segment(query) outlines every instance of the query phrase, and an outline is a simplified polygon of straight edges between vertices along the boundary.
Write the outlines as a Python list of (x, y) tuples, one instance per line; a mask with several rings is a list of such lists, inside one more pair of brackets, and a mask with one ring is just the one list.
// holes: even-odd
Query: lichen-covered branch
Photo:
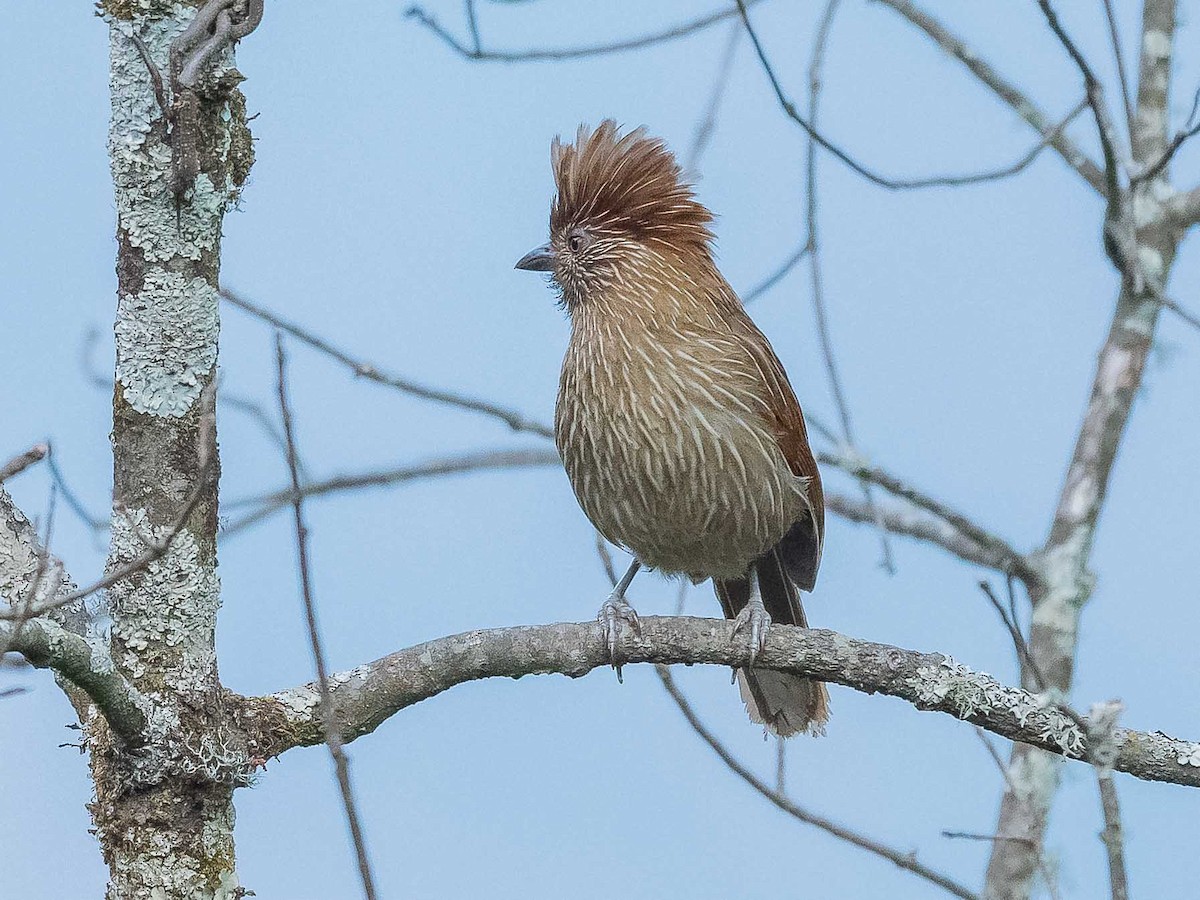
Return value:
[(148, 706), (144, 698), (115, 670), (105, 644), (70, 632), (48, 619), (40, 618), (18, 623), (0, 622), (0, 649), (21, 654), (30, 664), (38, 668), (50, 668), (84, 692), (104, 716), (110, 728), (127, 741), (137, 745), (142, 740)]
[[(259, 0), (213, 0), (185, 5), (161, 0), (102, 0), (99, 8), (109, 27), (111, 113), (108, 148), (115, 193), (117, 249), (116, 359), (112, 438), (114, 471), (113, 512), (108, 572), (119, 573), (138, 563), (138, 575), (108, 584), (112, 663), (117, 672), (152, 706), (145, 746), (134, 755), (98, 717), (87, 730), (96, 798), (90, 807), (110, 877), (107, 900), (132, 900), (158, 896), (212, 900), (240, 895), (233, 847), (233, 788), (246, 780), (247, 749), (228, 729), (214, 646), (216, 617), (220, 602), (216, 558), (218, 464), (213, 401), (219, 325), (218, 275), (223, 218), (238, 200), (254, 157), (232, 45), (256, 26), (263, 10)], [(165, 549), (147, 559), (147, 546)]]
[[(1107, 339), (1100, 351), (1091, 390), (1047, 540), (1035, 558), (1042, 579), (1031, 590), (1033, 609), (1029, 643), (1030, 660), (1049, 687), (1065, 695), (1070, 691), (1075, 668), (1081, 614), (1093, 592), (1094, 578), (1090, 570), (1091, 552), (1124, 432), (1140, 387), (1162, 306), (1158, 298), (1166, 284), (1182, 232), (1171, 226), (1166, 205), (1171, 195), (1165, 168), (1153, 178), (1131, 185), (1109, 199), (1105, 225), (1106, 246), (1122, 280)], [(995, 843), (989, 863), (985, 896), (992, 900), (1026, 900), (1030, 896), (1052, 803), (1059, 782), (1059, 759), (1025, 744), (1014, 747), (1008, 771), (1017, 788), (1004, 793), (996, 832), (1022, 839)], [(1170, 140), (1167, 108), (1175, 6), (1170, 0), (1148, 0), (1144, 7), (1138, 89), (1132, 149), (1134, 168), (1143, 170), (1163, 152)], [(1093, 81), (1077, 48), (1067, 47), (1086, 80)], [(1106, 127), (1091, 85), (1089, 91), (1102, 133)], [(1116, 183), (1115, 163), (1110, 158), (1106, 181)], [(1025, 665), (1024, 684), (1033, 686), (1031, 666)], [(1125, 246), (1115, 247), (1113, 237), (1120, 237)], [(1121, 225), (1121, 234), (1114, 234), (1113, 224)], [(1114, 138), (1101, 134), (1107, 146)], [(1058, 28), (1059, 41), (1069, 44)]]
[[(0, 485), (0, 613), (6, 614), (46, 606), (53, 608), (49, 618), (78, 635), (86, 632), (87, 614), (81, 599), (63, 603), (74, 590), (74, 585), (63, 569), (61, 562), (45, 551), (32, 524), (15, 504), (5, 489)], [(53, 571), (53, 577), (47, 577)]]
[[(924, 653), (847, 637), (828, 630), (774, 626), (757, 665), (899, 698), (923, 710), (941, 712), (978, 725), (995, 734), (1077, 760), (1087, 759), (1087, 738), (1069, 717), (1026, 690), (1005, 685), (987, 674), (975, 672), (940, 653)], [(329, 678), (335, 715), (348, 742), (371, 732), (398, 711), (435, 696), (456, 685), (485, 678), (557, 673), (576, 678), (611, 663), (598, 622), (526, 626), (473, 631), (423, 643)], [(624, 634), (621, 647), (624, 663), (744, 665), (749, 661), (745, 642), (733, 640), (733, 624), (727, 620), (685, 617), (642, 617), (640, 635)], [(1143, 779), (1200, 787), (1200, 745), (1162, 735), (1117, 729), (1118, 752), (1114, 768)], [(323, 742), (318, 687), (308, 684), (263, 697), (242, 700), (259, 720), (270, 723), (271, 732), (257, 743), (274, 754)]]

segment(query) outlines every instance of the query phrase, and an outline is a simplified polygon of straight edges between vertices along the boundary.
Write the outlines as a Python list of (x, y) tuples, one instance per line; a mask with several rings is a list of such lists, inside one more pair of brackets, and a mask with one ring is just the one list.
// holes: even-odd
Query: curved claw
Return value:
[(617, 674), (618, 682), (623, 683), (622, 668), (622, 660), (619, 653), (619, 647), (622, 628), (627, 624), (639, 637), (641, 633), (640, 621), (635, 610), (623, 597), (614, 597), (610, 596), (600, 608), (596, 617), (601, 626), (603, 638), (608, 651), (610, 661)]
[(734, 620), (734, 633), (735, 637), (741, 632), (749, 630), (749, 667), (753, 667), (759, 655), (765, 648), (772, 620), (769, 614), (761, 604), (751, 603), (744, 607)]

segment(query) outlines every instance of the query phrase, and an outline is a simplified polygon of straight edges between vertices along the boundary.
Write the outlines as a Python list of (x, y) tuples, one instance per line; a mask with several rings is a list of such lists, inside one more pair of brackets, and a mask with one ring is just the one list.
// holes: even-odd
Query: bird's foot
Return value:
[(751, 603), (742, 608), (734, 620), (734, 627), (733, 632), (736, 641), (737, 636), (744, 631), (749, 631), (749, 668), (753, 666), (759, 655), (765, 648), (772, 619), (761, 603)]
[(616, 672), (619, 683), (623, 683), (622, 670), (623, 657), (621, 656), (619, 647), (622, 629), (627, 625), (640, 637), (641, 631), (640, 621), (636, 612), (624, 597), (611, 595), (598, 610), (597, 619), (601, 626), (603, 638), (609, 655), (610, 662)]

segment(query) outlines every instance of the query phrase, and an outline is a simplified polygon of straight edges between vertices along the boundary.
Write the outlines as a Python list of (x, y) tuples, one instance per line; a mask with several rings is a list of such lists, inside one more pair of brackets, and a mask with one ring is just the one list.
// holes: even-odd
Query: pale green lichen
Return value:
[(141, 290), (135, 295), (123, 294), (119, 297), (115, 334), (117, 355), (116, 374), (124, 398), (136, 411), (160, 416), (183, 417), (198, 399), (216, 362), (219, 330), (218, 291), (202, 277), (187, 277), (161, 269), (147, 271)]
[[(129, 244), (139, 249), (147, 264), (181, 258), (197, 261), (219, 245), (222, 215), (237, 201), (236, 185), (215, 185), (207, 174), (200, 173), (189, 187), (186, 202), (181, 203), (171, 188), (172, 151), (165, 139), (165, 115), (158, 102), (148, 68), (132, 39), (135, 33), (141, 38), (160, 73), (169, 72), (170, 43), (183, 31), (195, 10), (178, 6), (166, 18), (147, 18), (132, 22), (112, 20), (110, 31), (110, 75), (112, 100), (109, 139), (109, 148), (119, 227)], [(219, 78), (232, 69), (232, 51), (227, 51), (216, 62), (212, 77)], [(218, 129), (216, 153), (223, 158), (230, 148), (230, 127)], [(221, 114), (227, 122), (231, 116), (227, 103)]]
[(1174, 739), (1176, 757), (1178, 764), (1194, 767), (1200, 767), (1200, 743), (1190, 742)]
[[(166, 554), (150, 562), (136, 577), (119, 581), (108, 590), (108, 599), (114, 613), (113, 641), (125, 650), (121, 668), (137, 680), (145, 674), (144, 658), (148, 655), (169, 657), (172, 688), (174, 692), (201, 691), (209, 686), (216, 661), (212, 638), (219, 602), (219, 578), (203, 554), (195, 538), (185, 527), (174, 537)], [(128, 510), (114, 517), (112, 529), (112, 559), (116, 565), (134, 559), (144, 550), (147, 540), (161, 541), (171, 532), (167, 526), (152, 527), (144, 510)], [(157, 660), (156, 668), (168, 660)]]
[(942, 657), (939, 664), (921, 667), (910, 683), (921, 702), (930, 706), (948, 709), (961, 718), (968, 719), (977, 714), (991, 715), (1007, 714), (1022, 730), (1034, 725), (1041, 740), (1055, 745), (1068, 754), (1079, 756), (1085, 745), (1084, 736), (1076, 725), (1064, 716), (1048, 708), (1053, 702), (1053, 698), (1032, 695), (1024, 691), (1002, 685), (986, 673), (977, 673), (949, 657)]

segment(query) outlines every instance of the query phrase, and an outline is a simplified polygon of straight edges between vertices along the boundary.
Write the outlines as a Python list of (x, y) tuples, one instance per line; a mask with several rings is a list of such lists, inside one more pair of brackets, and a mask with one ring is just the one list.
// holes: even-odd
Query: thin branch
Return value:
[[(555, 449), (542, 449), (489, 451), (437, 458), (420, 463), (301, 483), (300, 496), (308, 498), (367, 488), (394, 485), (432, 478), (478, 471), (501, 470), (557, 465), (561, 461)], [(251, 512), (222, 529), (222, 536), (227, 537), (263, 520), (293, 502), (294, 495), (291, 487), (258, 496), (241, 498), (225, 504), (225, 510), (253, 507)]]
[(895, 178), (882, 175), (861, 163), (818, 131), (815, 122), (801, 115), (793, 102), (786, 94), (749, 19), (744, 0), (737, 0), (744, 26), (754, 46), (760, 62), (784, 113), (805, 131), (811, 140), (820, 146), (857, 174), (876, 185), (889, 190), (911, 190), (938, 187), (953, 187), (991, 182), (1016, 175), (1030, 165), (1047, 145), (1053, 147), (1064, 139), (1062, 131), (1076, 113), (1071, 113), (1057, 126), (1047, 125), (1041, 129), (1042, 139), (1012, 164), (995, 169), (966, 174), (928, 176), (915, 178)]
[(699, 162), (707, 148), (715, 131), (720, 106), (728, 84), (738, 43), (742, 33), (741, 25), (736, 22), (730, 27), (729, 34), (705, 108), (704, 114), (694, 130), (692, 140), (686, 157), (685, 170), (695, 175), (698, 171)]
[(1102, 86), (1082, 51), (1066, 32), (1049, 0), (1036, 0), (1049, 27), (1073, 61), (1083, 77), (1087, 101), (1093, 112), (1105, 163), (1104, 170), (1109, 212), (1105, 218), (1110, 219), (1116, 218), (1114, 211), (1125, 205), (1122, 201), (1117, 148), (1117, 139), (1104, 102)]
[(0, 647), (20, 654), (32, 665), (38, 668), (50, 668), (86, 693), (103, 715), (114, 732), (132, 744), (140, 743), (146, 722), (145, 711), (150, 705), (135, 688), (106, 661), (106, 651), (96, 647), (82, 636), (71, 633), (58, 624), (42, 618), (35, 618), (16, 623), (0, 622)]
[(376, 366), (342, 351), (327, 341), (296, 324), (287, 321), (223, 287), (220, 294), (227, 302), (287, 333), (352, 370), (358, 376), (423, 399), (484, 414), (502, 421), (514, 431), (532, 433), (547, 437), (553, 437), (553, 430), (548, 426), (526, 417), (520, 412), (480, 399), (431, 387), (385, 372)]
[(1117, 755), (1119, 746), (1116, 728), (1123, 706), (1119, 700), (1092, 705), (1088, 718), (1089, 759), (1096, 771), (1104, 823), (1101, 839), (1105, 845), (1108, 859), (1112, 900), (1128, 900), (1129, 891), (1118, 797), (1113, 780), (1113, 762)]
[(470, 32), (474, 54), (478, 55), (481, 51), (481, 39), (477, 20), (474, 0), (465, 0), (465, 9), (469, 32)]
[(1182, 129), (1176, 133), (1165, 151), (1160, 155), (1158, 159), (1143, 171), (1138, 173), (1131, 178), (1131, 184), (1137, 184), (1151, 180), (1164, 170), (1174, 156), (1186, 141), (1200, 133), (1200, 120), (1196, 117), (1200, 108), (1200, 88), (1197, 88), (1189, 114)]
[(940, 833), (944, 838), (987, 842), (1008, 841), (1013, 841), (1023, 843), (1032, 843), (1029, 839), (1025, 838), (1002, 835), (993, 835), (970, 832), (944, 830)]
[(1041, 136), (1052, 135), (1048, 143), (1084, 180), (1103, 196), (1107, 194), (1107, 187), (1103, 172), (1074, 142), (1061, 131), (1055, 135), (1048, 116), (1024, 93), (1004, 77), (961, 38), (954, 34), (933, 16), (909, 0), (877, 0), (903, 17), (922, 31), (944, 51), (959, 61), (985, 86), (1009, 106)]
[(840, 839), (870, 852), (938, 886), (953, 895), (968, 900), (977, 900), (977, 895), (964, 886), (919, 862), (914, 853), (899, 851), (798, 805), (779, 790), (773, 789), (744, 766), (701, 721), (688, 701), (676, 685), (669, 669), (664, 666), (656, 666), (656, 671), (664, 687), (693, 729), (731, 770), (770, 802), (799, 821), (816, 827)]
[(47, 456), (47, 464), (53, 483), (73, 513), (94, 532), (102, 531), (108, 528), (109, 522), (97, 516), (92, 515), (78, 495), (68, 483), (53, 451)]
[[(737, 15), (737, 8), (728, 8), (659, 32), (615, 42), (570, 48), (534, 48), (523, 50), (483, 50), (478, 45), (471, 47), (462, 43), (421, 6), (415, 5), (406, 10), (405, 17), (413, 19), (430, 31), (460, 56), (472, 61), (521, 62), (579, 59), (647, 48), (689, 36)], [(748, 0), (752, 4), (759, 0)]]
[(756, 300), (773, 288), (781, 281), (811, 252), (812, 244), (807, 235), (804, 240), (790, 256), (773, 272), (743, 294), (741, 298), (744, 305), (748, 305)]
[[(68, 605), (103, 590), (141, 571), (168, 552), (176, 538), (186, 526), (205, 492), (216, 464), (215, 454), (210, 455), (206, 452), (211, 443), (202, 434), (198, 441), (200, 452), (200, 471), (191, 494), (163, 538), (155, 539), (143, 536), (146, 548), (127, 563), (113, 570), (92, 584), (53, 599), (30, 605), (22, 610), (0, 608), (0, 621), (22, 621)], [(200, 429), (215, 428), (215, 393), (216, 385), (214, 380), (205, 388), (199, 400), (201, 410)]]
[[(827, 630), (775, 625), (754, 665), (905, 700), (922, 710), (941, 712), (978, 725), (995, 734), (1077, 760), (1087, 759), (1088, 738), (1071, 720), (1033, 694), (974, 671), (941, 654), (923, 653), (853, 638)], [(478, 630), (426, 642), (329, 678), (334, 715), (347, 742), (372, 731), (397, 712), (462, 683), (492, 677), (519, 678), (526, 675), (556, 673), (579, 677), (611, 663), (598, 621)], [(704, 664), (736, 669), (749, 665), (749, 646), (733, 639), (733, 623), (727, 619), (641, 616), (642, 633), (622, 632), (620, 649), (627, 663)], [(1137, 732), (1119, 728), (1114, 732), (1118, 751), (1113, 768), (1141, 778), (1200, 788), (1200, 744), (1172, 738), (1160, 732)], [(263, 738), (272, 756), (295, 746), (323, 743), (319, 686), (309, 684), (249, 701), (262, 713), (278, 717), (279, 727)]]
[[(1038, 841), (1026, 837), (1016, 836), (1005, 836), (1004, 843), (1020, 844), (1034, 859), (1034, 866), (1040, 875), (1052, 900), (1062, 900), (1057, 883)], [(1008, 796), (1018, 796), (1020, 792), (1009, 769), (983, 729), (976, 725), (975, 733), (999, 771), (1007, 786)]]
[(1126, 69), (1117, 22), (1113, 7), (1112, 0), (1103, 0), (1112, 49), (1116, 65), (1128, 132), (1131, 136), (1135, 129), (1135, 116), (1131, 98), (1130, 85)]
[(1147, 285), (1152, 292), (1154, 301), (1175, 315), (1185, 323), (1194, 328), (1200, 329), (1200, 316), (1183, 307), (1176, 301), (1162, 294), (1158, 286), (1147, 279)]
[(70, 604), (104, 590), (144, 569), (169, 551), (175, 539), (185, 527), (202, 495), (203, 482), (207, 480), (210, 472), (206, 469), (180, 515), (172, 524), (165, 537), (155, 540), (147, 540), (145, 549), (129, 562), (89, 585), (52, 600), (33, 605), (24, 610), (0, 609), (0, 621), (23, 621)]
[(828, 493), (825, 498), (827, 510), (852, 523), (876, 526), (880, 518), (885, 528), (892, 534), (931, 544), (966, 562), (1007, 573), (1014, 565), (1012, 553), (997, 553), (994, 548), (980, 546), (944, 521), (921, 510), (895, 504), (881, 503), (869, 508), (862, 499), (836, 493)]
[(375, 886), (349, 774), (349, 763), (343, 748), (339, 725), (334, 717), (329, 680), (316, 615), (316, 609), (311, 584), (306, 528), (303, 517), (303, 505), (292, 416), (288, 404), (286, 381), (286, 360), (282, 335), (277, 332), (275, 337), (276, 349), (278, 402), (284, 429), (287, 462), (292, 484), (292, 495), (298, 564), (308, 631), (317, 674), (320, 699), (321, 729), (333, 761), (347, 819), (354, 845), (365, 898), (376, 900)]
[[(810, 295), (828, 384), (840, 419), (842, 445), (856, 455), (857, 444), (849, 405), (834, 351), (825, 296), (821, 256), (816, 168), (817, 164), (817, 145), (810, 131), (806, 154), (806, 221), (809, 251)], [(822, 70), (834, 19), (841, 0), (828, 0), (819, 22), (811, 56), (809, 71), (809, 118), (814, 129), (818, 122), (822, 83)], [(895, 574), (895, 562), (888, 533), (876, 508), (869, 483), (861, 478), (859, 484), (866, 505), (873, 512), (881, 546), (881, 567), (889, 574)], [(760, 48), (760, 58), (766, 64)], [(749, 29), (748, 18), (744, 20)]]
[(38, 443), (22, 453), (15, 456), (7, 462), (0, 466), (0, 484), (17, 475), (46, 457), (49, 453), (49, 445), (45, 443)]
[(856, 461), (843, 455), (820, 452), (816, 455), (820, 462), (837, 467), (851, 476), (868, 481), (934, 515), (972, 543), (988, 552), (993, 558), (1006, 561), (1001, 568), (1012, 573), (1027, 583), (1037, 583), (1039, 575), (1026, 558), (1002, 538), (989, 531), (961, 512), (919, 490), (888, 472)]

